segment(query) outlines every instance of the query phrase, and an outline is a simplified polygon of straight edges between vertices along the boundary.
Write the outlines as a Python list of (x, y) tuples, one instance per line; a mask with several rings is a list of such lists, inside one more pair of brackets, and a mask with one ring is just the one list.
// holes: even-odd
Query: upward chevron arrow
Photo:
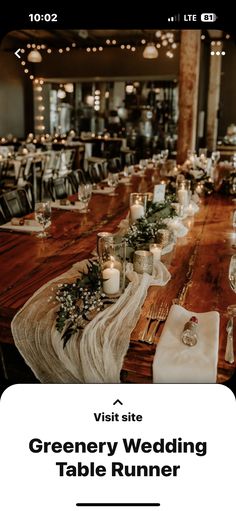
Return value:
[(115, 405), (118, 403), (121, 405), (123, 405), (123, 403), (118, 399), (112, 404)]

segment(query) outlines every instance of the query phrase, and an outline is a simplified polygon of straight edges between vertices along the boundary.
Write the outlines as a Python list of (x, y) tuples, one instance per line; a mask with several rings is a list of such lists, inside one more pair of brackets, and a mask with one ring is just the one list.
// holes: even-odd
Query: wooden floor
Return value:
[[(13, 317), (31, 295), (43, 284), (67, 270), (77, 261), (89, 257), (96, 244), (96, 233), (102, 230), (115, 232), (120, 221), (127, 214), (130, 191), (152, 191), (156, 176), (149, 170), (144, 178), (133, 176), (132, 186), (119, 185), (116, 196), (94, 195), (90, 203), (90, 212), (85, 215), (77, 212), (53, 210), (52, 237), (43, 242), (32, 235), (0, 232), (0, 261), (1, 269), (0, 292), (0, 339), (6, 365), (10, 368), (10, 378), (36, 381), (24, 364), (14, 346), (10, 328), (10, 324)], [(222, 382), (228, 379), (234, 371), (235, 366), (225, 363), (224, 356), (226, 337), (225, 329), (227, 320), (225, 313), (227, 306), (235, 302), (236, 298), (229, 285), (228, 278), (228, 268), (230, 257), (234, 252), (232, 245), (232, 230), (231, 217), (234, 206), (232, 199), (214, 195), (202, 201), (200, 211), (196, 216), (185, 220), (189, 230), (187, 236), (179, 239), (172, 253), (165, 257), (164, 261), (172, 274), (171, 281), (163, 288), (151, 287), (140, 318), (131, 337), (130, 348), (125, 359), (122, 374), (122, 381), (129, 383), (152, 383), (152, 363), (156, 345), (149, 346), (138, 341), (145, 322), (145, 314), (150, 302), (159, 300), (163, 297), (171, 304), (187, 284), (184, 307), (196, 312), (205, 312), (211, 310), (218, 310), (221, 316), (219, 361), (218, 368), (218, 381)]]

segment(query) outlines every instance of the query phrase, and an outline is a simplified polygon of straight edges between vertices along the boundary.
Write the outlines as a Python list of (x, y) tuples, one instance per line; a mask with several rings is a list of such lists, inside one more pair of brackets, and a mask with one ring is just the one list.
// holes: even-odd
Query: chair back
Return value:
[(4, 193), (0, 198), (0, 206), (7, 221), (14, 217), (20, 217), (26, 215), (32, 211), (32, 206), (30, 203), (26, 190), (23, 187), (18, 189), (14, 190)]
[(62, 199), (67, 198), (68, 194), (68, 182), (67, 178), (63, 177), (59, 177), (54, 179), (52, 178), (49, 179), (47, 185), (47, 189), (52, 200), (54, 201), (57, 199)]

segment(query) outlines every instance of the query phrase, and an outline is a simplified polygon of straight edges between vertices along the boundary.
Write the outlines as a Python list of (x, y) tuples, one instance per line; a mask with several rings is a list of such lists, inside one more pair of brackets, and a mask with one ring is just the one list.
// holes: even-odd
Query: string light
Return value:
[(45, 129), (44, 121), (44, 117), (43, 113), (45, 109), (45, 107), (42, 103), (43, 99), (42, 93), (43, 89), (42, 84), (44, 83), (42, 79), (35, 79), (33, 83), (34, 96), (35, 110), (35, 118), (34, 116), (35, 122), (35, 132), (43, 132)]
[[(153, 46), (160, 50), (162, 46), (168, 51), (165, 51), (165, 55), (170, 58), (174, 58), (174, 52), (171, 50), (176, 50), (178, 44), (174, 40), (174, 32), (169, 31), (165, 32), (158, 29), (155, 33), (155, 37), (160, 40)], [(40, 50), (44, 50), (48, 55), (52, 55), (53, 49), (45, 44), (27, 43), (24, 47), (20, 48), (20, 52), (23, 54), (27, 52), (27, 56), (29, 54), (29, 50), (33, 49)], [(134, 53), (137, 49), (136, 46), (129, 42), (120, 44), (116, 39), (111, 39), (107, 38), (105, 42), (107, 46), (113, 46), (118, 45), (121, 50), (130, 50)], [(226, 53), (225, 51), (221, 51), (222, 41), (218, 40), (219, 41), (211, 41), (211, 50), (210, 54), (219, 56), (220, 55), (224, 56)], [(62, 47), (56, 50), (59, 54), (63, 54), (65, 52), (69, 53), (72, 49), (77, 47), (77, 44), (74, 42), (66, 45), (64, 48)], [(94, 53), (103, 51), (103, 46), (92, 47), (79, 48), (89, 53)], [(31, 71), (27, 68), (23, 71), (29, 76), (30, 80), (34, 80), (34, 75), (29, 72)], [(147, 40), (143, 37), (139, 43), (139, 45), (147, 45)], [(225, 34), (223, 38), (227, 40), (231, 38), (230, 34)], [(206, 35), (201, 33), (201, 40), (206, 40)], [(26, 62), (23, 60), (21, 63), (22, 67), (26, 65)], [(215, 47), (218, 47), (216, 52)]]

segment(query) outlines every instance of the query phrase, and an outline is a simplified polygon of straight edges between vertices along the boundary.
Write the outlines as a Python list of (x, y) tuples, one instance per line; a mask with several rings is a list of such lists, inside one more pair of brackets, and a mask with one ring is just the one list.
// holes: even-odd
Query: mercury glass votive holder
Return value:
[(152, 275), (153, 269), (153, 255), (150, 251), (140, 250), (136, 250), (134, 254), (133, 263), (133, 267), (134, 271), (140, 274), (147, 273), (151, 275)]

